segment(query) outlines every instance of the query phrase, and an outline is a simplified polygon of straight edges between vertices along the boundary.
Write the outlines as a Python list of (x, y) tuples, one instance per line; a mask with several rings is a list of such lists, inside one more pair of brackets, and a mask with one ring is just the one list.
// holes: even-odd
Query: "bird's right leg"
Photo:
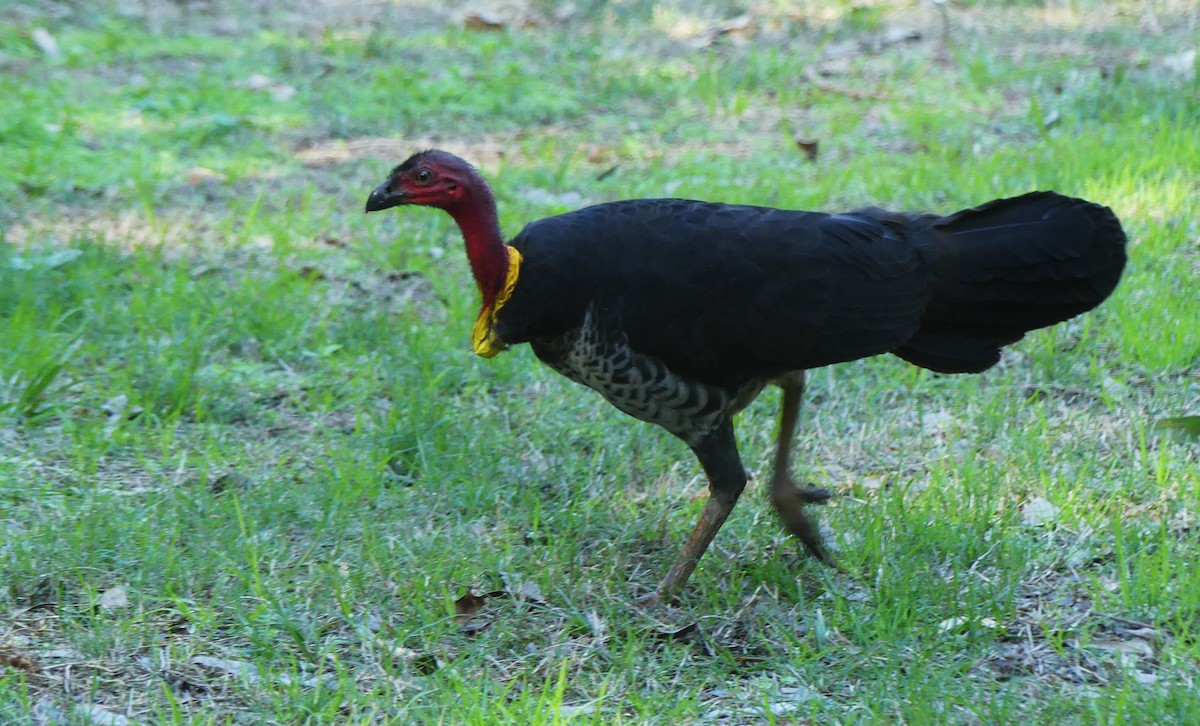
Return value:
[(804, 389), (804, 376), (801, 370), (777, 381), (783, 392), (780, 422), (770, 492), (772, 503), (786, 528), (799, 539), (808, 551), (820, 561), (828, 565), (833, 564), (823, 545), (817, 525), (804, 511), (804, 504), (823, 502), (833, 496), (827, 490), (809, 486), (798, 487), (789, 475), (790, 453)]
[(695, 569), (700, 559), (735, 506), (746, 484), (747, 476), (739, 456), (732, 424), (727, 422), (692, 446), (709, 481), (710, 496), (697, 523), (690, 534), (679, 556), (654, 593), (642, 599), (640, 603), (668, 602), (682, 589)]

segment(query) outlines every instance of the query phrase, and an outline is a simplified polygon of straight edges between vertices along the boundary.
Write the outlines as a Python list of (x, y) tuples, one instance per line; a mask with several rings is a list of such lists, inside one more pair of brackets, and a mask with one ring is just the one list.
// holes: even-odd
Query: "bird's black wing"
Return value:
[(532, 223), (511, 243), (525, 254), (521, 280), (501, 319), (500, 337), (514, 343), (560, 333), (579, 323), (585, 310), (594, 304), (609, 326), (624, 334), (634, 350), (659, 357), (678, 373), (708, 382), (735, 385), (748, 379), (834, 363), (890, 351), (914, 333), (927, 300), (928, 272), (918, 251), (882, 223), (864, 214), (831, 215), (679, 200), (640, 200), (599, 205)]

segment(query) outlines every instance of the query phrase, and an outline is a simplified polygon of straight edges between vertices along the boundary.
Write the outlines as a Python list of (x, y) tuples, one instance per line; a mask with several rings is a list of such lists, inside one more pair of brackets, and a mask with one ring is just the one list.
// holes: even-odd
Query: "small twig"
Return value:
[(883, 101), (890, 100), (890, 96), (886, 93), (878, 91), (870, 91), (847, 88), (835, 85), (821, 79), (816, 66), (809, 66), (805, 72), (805, 78), (820, 90), (830, 93), (844, 95), (859, 99), (871, 99)]

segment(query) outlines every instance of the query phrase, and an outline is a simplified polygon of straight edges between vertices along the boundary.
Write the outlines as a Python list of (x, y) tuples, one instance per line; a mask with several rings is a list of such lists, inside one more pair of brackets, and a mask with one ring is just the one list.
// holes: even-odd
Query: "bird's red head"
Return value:
[(415, 154), (394, 169), (386, 180), (372, 191), (366, 203), (366, 212), (377, 211), (401, 205), (419, 205), (436, 207), (449, 211), (471, 197), (473, 191), (487, 188), (486, 183), (469, 163), (450, 153), (438, 150), (430, 150)]
[(445, 151), (431, 150), (415, 154), (393, 170), (386, 180), (372, 191), (366, 203), (366, 213), (403, 205), (420, 205), (440, 208), (449, 213), (460, 228), (475, 280), (481, 292), (485, 310), (490, 306), (507, 279), (509, 268), (509, 254), (500, 229), (495, 199), (486, 181), (467, 161)]

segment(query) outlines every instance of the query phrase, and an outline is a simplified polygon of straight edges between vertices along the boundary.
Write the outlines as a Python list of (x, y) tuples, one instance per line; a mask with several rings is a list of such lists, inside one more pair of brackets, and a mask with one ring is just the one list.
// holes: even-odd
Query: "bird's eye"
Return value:
[(433, 173), (427, 168), (421, 168), (415, 173), (414, 180), (421, 185), (426, 185), (432, 182), (433, 178)]

